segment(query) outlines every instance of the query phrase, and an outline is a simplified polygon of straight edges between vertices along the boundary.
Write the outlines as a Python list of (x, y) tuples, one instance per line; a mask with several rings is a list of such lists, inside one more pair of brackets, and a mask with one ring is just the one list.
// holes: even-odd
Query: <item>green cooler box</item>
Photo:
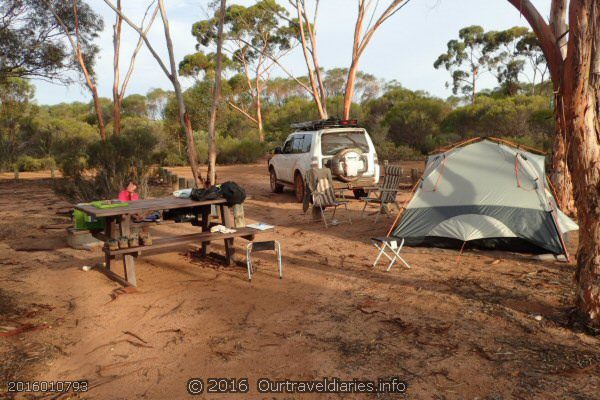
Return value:
[(93, 217), (86, 213), (82, 211), (75, 209), (73, 215), (75, 223), (75, 228), (79, 230), (88, 230), (92, 231), (103, 230), (105, 227), (105, 218), (97, 218)]

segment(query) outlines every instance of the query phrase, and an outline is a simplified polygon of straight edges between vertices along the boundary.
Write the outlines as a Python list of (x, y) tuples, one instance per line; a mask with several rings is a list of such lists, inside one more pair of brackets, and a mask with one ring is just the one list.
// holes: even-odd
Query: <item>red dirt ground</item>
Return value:
[[(318, 379), (325, 377), (370, 379), (397, 376), (409, 383), (407, 395), (363, 395), (368, 398), (453, 399), (599, 399), (600, 339), (571, 327), (574, 264), (540, 260), (522, 254), (466, 251), (458, 263), (456, 251), (425, 248), (406, 248), (404, 254), (412, 269), (395, 266), (389, 273), (371, 267), (375, 252), (368, 239), (385, 233), (392, 219), (360, 219), (360, 203), (351, 203), (352, 223), (326, 228), (309, 220), (290, 192), (270, 194), (265, 164), (220, 167), (220, 181), (235, 180), (246, 188), (249, 196), (245, 204), (246, 221), (261, 221), (277, 225), (276, 233), (265, 236), (279, 239), (283, 245), (284, 279), (278, 280), (273, 255), (257, 253), (258, 270), (251, 284), (246, 279), (242, 241), (236, 242), (238, 266), (224, 268), (216, 261), (189, 257), (186, 248), (140, 258), (137, 264), (138, 290), (129, 294), (97, 271), (83, 272), (81, 266), (102, 262), (101, 251), (73, 250), (66, 245), (64, 229), (44, 229), (44, 225), (68, 222), (68, 218), (58, 213), (70, 204), (52, 192), (51, 183), (38, 174), (15, 183), (9, 176), (0, 178), (0, 375), (0, 397), (7, 396), (5, 383), (10, 380), (89, 380), (90, 390), (80, 398), (99, 399), (186, 399), (186, 381), (192, 377), (250, 378), (250, 394), (205, 395), (199, 398), (357, 398), (357, 394), (259, 394), (256, 390), (256, 378)], [(191, 231), (195, 228), (178, 224), (152, 228), (155, 234)], [(68, 398), (73, 395), (37, 394), (34, 398)], [(211, 250), (223, 254), (223, 247), (216, 243)], [(19, 334), (5, 336), (15, 328), (23, 328)], [(569, 247), (574, 250), (576, 236)]]

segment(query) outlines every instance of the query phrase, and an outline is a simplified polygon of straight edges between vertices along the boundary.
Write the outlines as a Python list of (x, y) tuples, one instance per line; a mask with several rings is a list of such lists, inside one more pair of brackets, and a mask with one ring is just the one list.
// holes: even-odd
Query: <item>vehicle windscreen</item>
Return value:
[(369, 148), (365, 133), (364, 131), (347, 131), (343, 132), (326, 132), (322, 134), (321, 139), (322, 156), (330, 156), (337, 154), (339, 151), (350, 148), (357, 148), (365, 153), (369, 152)]

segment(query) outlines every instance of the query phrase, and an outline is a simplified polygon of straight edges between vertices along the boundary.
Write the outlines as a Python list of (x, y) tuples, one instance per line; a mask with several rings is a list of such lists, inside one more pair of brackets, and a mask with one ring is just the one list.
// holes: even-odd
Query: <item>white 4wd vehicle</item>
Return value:
[(362, 188), (378, 184), (380, 173), (377, 156), (372, 140), (366, 130), (357, 126), (356, 120), (339, 120), (330, 119), (291, 125), (296, 131), (288, 136), (282, 147), (277, 147), (268, 164), (271, 190), (276, 193), (281, 193), (286, 185), (294, 188), (297, 201), (302, 202), (304, 194), (306, 172), (312, 168), (326, 167), (331, 169), (336, 188), (345, 188), (353, 190), (355, 197), (367, 195)]

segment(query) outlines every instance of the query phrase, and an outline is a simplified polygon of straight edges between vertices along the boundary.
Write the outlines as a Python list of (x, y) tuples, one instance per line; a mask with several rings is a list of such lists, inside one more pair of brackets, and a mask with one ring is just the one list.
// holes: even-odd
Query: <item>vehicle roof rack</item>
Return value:
[(317, 130), (325, 128), (344, 127), (358, 127), (358, 123), (356, 119), (345, 120), (341, 120), (337, 118), (330, 118), (321, 120), (309, 121), (292, 124), (291, 128), (298, 130), (304, 131), (308, 131)]

